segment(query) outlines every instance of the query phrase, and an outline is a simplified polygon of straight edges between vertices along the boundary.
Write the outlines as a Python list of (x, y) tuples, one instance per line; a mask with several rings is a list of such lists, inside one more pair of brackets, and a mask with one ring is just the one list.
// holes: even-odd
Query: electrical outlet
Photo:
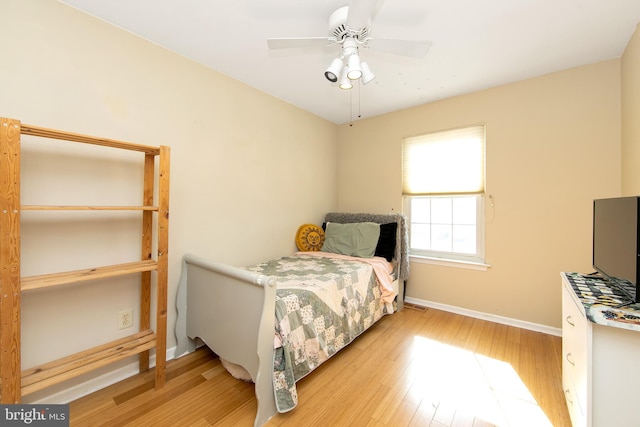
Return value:
[(133, 309), (129, 309), (121, 311), (118, 314), (118, 329), (124, 329), (129, 328), (133, 326)]

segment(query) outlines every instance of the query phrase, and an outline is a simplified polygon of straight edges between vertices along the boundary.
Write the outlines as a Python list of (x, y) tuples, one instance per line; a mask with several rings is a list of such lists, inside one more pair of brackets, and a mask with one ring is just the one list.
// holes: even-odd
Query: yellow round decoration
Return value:
[(322, 247), (324, 242), (325, 236), (324, 230), (319, 226), (312, 224), (304, 224), (298, 228), (296, 235), (296, 245), (299, 251), (319, 251)]

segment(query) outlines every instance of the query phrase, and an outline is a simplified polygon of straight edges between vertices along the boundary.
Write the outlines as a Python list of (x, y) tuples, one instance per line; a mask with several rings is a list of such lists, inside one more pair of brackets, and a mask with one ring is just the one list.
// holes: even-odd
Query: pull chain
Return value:
[(349, 97), (350, 115), (350, 122), (349, 126), (352, 127), (353, 125), (353, 102), (352, 91), (349, 91)]
[(358, 119), (362, 118), (361, 117), (361, 82), (359, 78), (358, 83)]

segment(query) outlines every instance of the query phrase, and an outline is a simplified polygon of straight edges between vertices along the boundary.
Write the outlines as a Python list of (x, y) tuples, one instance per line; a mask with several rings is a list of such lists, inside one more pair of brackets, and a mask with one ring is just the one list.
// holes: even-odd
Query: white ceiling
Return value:
[(640, 19), (640, 0), (388, 0), (382, 4), (371, 28), (371, 36), (415, 40), (430, 40), (433, 44), (426, 57), (418, 59), (398, 56), (369, 49), (360, 49), (360, 57), (368, 62), (377, 78), (371, 82), (345, 92), (324, 78), (323, 72), (340, 50), (338, 45), (308, 49), (268, 50), (266, 39), (279, 37), (328, 36), (328, 18), (335, 9), (348, 4), (350, 0), (109, 0), (64, 0), (63, 2), (129, 31), (314, 114), (338, 124), (373, 116), (437, 100), (621, 56)]

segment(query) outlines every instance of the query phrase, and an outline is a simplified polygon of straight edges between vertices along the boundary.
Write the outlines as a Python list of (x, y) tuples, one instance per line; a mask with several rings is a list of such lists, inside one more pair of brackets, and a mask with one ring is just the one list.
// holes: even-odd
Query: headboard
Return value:
[(408, 244), (408, 226), (406, 220), (406, 216), (398, 213), (386, 214), (350, 213), (336, 212), (326, 213), (325, 222), (347, 223), (368, 222), (374, 222), (380, 224), (386, 224), (395, 222), (398, 224), (397, 231), (397, 239), (396, 250), (394, 258), (397, 262), (398, 270), (398, 278), (405, 281), (409, 276), (410, 269), (409, 267)]

